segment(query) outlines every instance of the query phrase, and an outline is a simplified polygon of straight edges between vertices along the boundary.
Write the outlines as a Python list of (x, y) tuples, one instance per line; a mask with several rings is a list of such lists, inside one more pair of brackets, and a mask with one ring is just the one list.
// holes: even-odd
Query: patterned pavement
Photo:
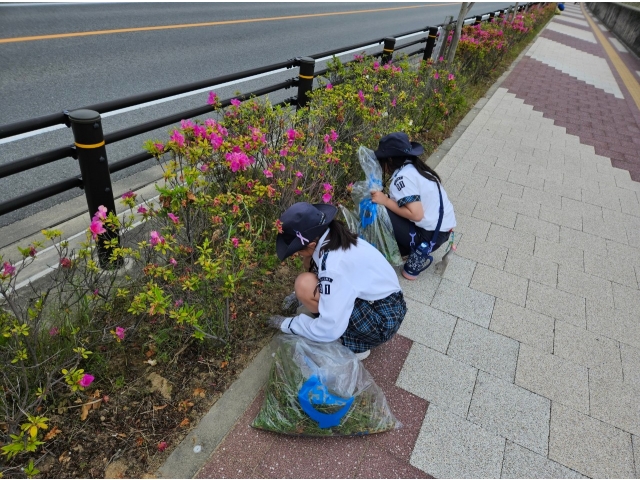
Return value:
[(640, 236), (640, 96), (638, 59), (609, 40), (612, 35), (593, 21), (579, 5), (567, 4), (564, 14), (555, 17), (437, 166), (457, 213), (457, 254), (442, 277), (429, 270), (412, 283), (400, 278), (410, 309), (399, 333), (392, 341), (374, 350), (364, 364), (384, 391), (392, 409), (404, 426), (395, 432), (367, 437), (320, 439), (283, 437), (248, 427), (263, 401), (261, 392), (198, 474), (197, 478), (430, 478), (631, 478), (640, 475)]

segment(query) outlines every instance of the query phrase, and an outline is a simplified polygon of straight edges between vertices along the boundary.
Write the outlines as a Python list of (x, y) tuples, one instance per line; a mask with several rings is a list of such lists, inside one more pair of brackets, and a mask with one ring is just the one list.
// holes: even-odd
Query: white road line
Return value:
[(628, 53), (628, 51), (626, 47), (617, 39), (613, 37), (609, 37), (608, 39), (614, 46), (618, 51), (624, 53)]
[(604, 32), (608, 32), (609, 31), (607, 27), (602, 24), (598, 23), (598, 27)]
[[(120, 109), (101, 114), (101, 118), (105, 118), (116, 115), (179, 99), (210, 91), (214, 88), (221, 88), (234, 85), (267, 76), (286, 71), (287, 67), (241, 79), (213, 85), (208, 87), (185, 93)], [(48, 127), (5, 138), (0, 140), (0, 145), (16, 141), (33, 136), (65, 128), (65, 125), (57, 125)], [(379, 45), (377, 42), (363, 47), (346, 51), (335, 56), (340, 57), (355, 52), (359, 52)], [(396, 41), (400, 40), (418, 35), (425, 35), (427, 32), (420, 32), (411, 34), (396, 38)], [(327, 60), (333, 58), (333, 55), (317, 59), (316, 62)]]

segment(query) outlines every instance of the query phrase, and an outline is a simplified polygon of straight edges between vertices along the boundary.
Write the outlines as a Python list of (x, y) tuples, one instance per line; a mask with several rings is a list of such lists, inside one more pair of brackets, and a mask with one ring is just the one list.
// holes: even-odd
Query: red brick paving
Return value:
[(374, 350), (364, 364), (384, 392), (392, 412), (403, 424), (402, 428), (388, 433), (357, 437), (338, 437), (326, 438), (294, 437), (257, 430), (249, 426), (263, 403), (263, 391), (259, 394), (196, 477), (203, 478), (433, 478), (408, 463), (427, 410), (428, 402), (396, 387), (395, 383), (413, 342), (397, 334), (392, 340)]
[(541, 34), (541, 36), (551, 40), (579, 50), (588, 53), (601, 57), (605, 57), (604, 51), (599, 45), (577, 38), (551, 30), (545, 29)]

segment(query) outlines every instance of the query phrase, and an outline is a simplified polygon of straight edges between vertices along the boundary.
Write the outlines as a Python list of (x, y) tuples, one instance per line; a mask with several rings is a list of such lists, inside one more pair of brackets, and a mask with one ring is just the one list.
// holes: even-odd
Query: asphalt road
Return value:
[[(71, 4), (0, 4), (0, 125), (87, 105), (224, 75), (422, 28), (441, 23), (447, 15), (457, 16), (459, 3), (189, 3)], [(79, 174), (76, 162), (71, 158), (0, 180), (0, 202)], [(208, 94), (201, 94), (105, 118), (103, 122), (105, 133), (204, 104)], [(0, 145), (0, 164), (72, 143), (71, 132), (65, 128)], [(109, 161), (113, 162), (141, 151), (144, 139), (165, 137), (168, 127), (107, 146)], [(83, 193), (78, 188), (0, 217), (1, 227)], [(215, 90), (224, 98), (238, 91), (249, 91), (297, 75), (296, 69), (277, 75)], [(476, 3), (470, 14), (486, 13), (510, 5), (504, 3)], [(114, 33), (94, 33), (112, 30), (191, 24), (187, 27)], [(150, 167), (152, 160), (113, 175), (115, 180)], [(269, 95), (275, 102), (296, 94), (294, 90)], [(201, 23), (219, 23), (207, 26), (193, 26)], [(64, 34), (86, 33), (71, 37)]]

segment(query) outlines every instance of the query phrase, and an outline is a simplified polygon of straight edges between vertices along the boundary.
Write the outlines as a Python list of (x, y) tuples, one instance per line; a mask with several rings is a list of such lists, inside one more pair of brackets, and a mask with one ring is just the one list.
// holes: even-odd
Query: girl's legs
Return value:
[[(432, 236), (432, 232), (416, 226), (413, 222), (394, 213), (387, 209), (393, 228), (395, 237), (402, 256), (410, 255), (412, 246), (414, 249), (423, 241), (429, 242)], [(436, 243), (432, 251), (436, 251), (439, 247), (449, 239), (450, 232), (439, 232)]]
[(317, 289), (318, 282), (318, 278), (314, 273), (306, 272), (299, 275), (296, 279), (294, 288), (296, 296), (301, 303), (312, 313), (316, 314), (318, 313), (319, 293)]

